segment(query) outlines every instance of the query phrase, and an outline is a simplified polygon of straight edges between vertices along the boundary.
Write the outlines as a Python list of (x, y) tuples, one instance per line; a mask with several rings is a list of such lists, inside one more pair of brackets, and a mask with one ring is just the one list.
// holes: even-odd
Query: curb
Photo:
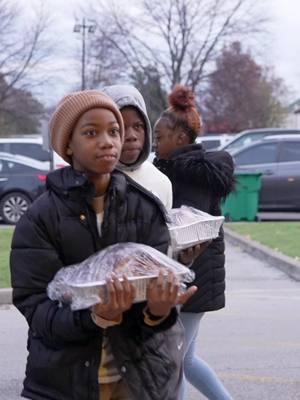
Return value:
[[(279, 269), (295, 280), (300, 281), (300, 262), (267, 247), (257, 242), (250, 239), (244, 237), (234, 232), (228, 228), (224, 226), (225, 238), (227, 240), (231, 243), (239, 246), (245, 251), (255, 257), (262, 260), (266, 261), (275, 267)], [(5, 288), (0, 290), (0, 305), (7, 304), (12, 304), (12, 288)]]
[(12, 304), (12, 289), (10, 288), (3, 288), (5, 289), (0, 289), (0, 305), (8, 304)]
[(225, 239), (232, 243), (232, 244), (240, 246), (243, 250), (255, 257), (262, 260), (267, 262), (273, 266), (279, 269), (295, 280), (300, 281), (300, 262), (288, 256), (282, 254), (272, 249), (253, 240), (249, 239), (234, 232), (228, 228), (224, 227)]

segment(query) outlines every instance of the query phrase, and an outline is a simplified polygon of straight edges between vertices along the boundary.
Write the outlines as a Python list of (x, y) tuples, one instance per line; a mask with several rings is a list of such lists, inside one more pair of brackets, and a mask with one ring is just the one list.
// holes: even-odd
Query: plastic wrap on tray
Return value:
[(169, 215), (170, 222), (168, 226), (171, 238), (172, 248), (176, 252), (206, 241), (216, 238), (219, 234), (220, 228), (224, 220), (224, 216), (213, 216), (207, 213), (192, 207), (182, 206), (181, 207), (170, 210)]
[(47, 290), (50, 299), (70, 304), (71, 308), (75, 310), (87, 308), (99, 302), (106, 302), (107, 296), (105, 278), (113, 272), (121, 279), (125, 276), (136, 286), (136, 295), (135, 302), (141, 301), (145, 300), (147, 285), (152, 278), (157, 277), (161, 270), (166, 275), (169, 271), (173, 271), (181, 282), (192, 282), (194, 278), (194, 272), (181, 264), (155, 249), (146, 245), (128, 242), (112, 245), (103, 250), (96, 253), (80, 263), (65, 267), (58, 271), (53, 279), (49, 284)]

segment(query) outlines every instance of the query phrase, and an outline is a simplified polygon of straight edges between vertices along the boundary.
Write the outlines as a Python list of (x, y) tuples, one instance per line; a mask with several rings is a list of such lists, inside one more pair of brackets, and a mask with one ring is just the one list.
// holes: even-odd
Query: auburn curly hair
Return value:
[(190, 142), (194, 142), (197, 136), (201, 135), (202, 127), (202, 122), (201, 117), (196, 108), (195, 96), (191, 88), (180, 84), (177, 84), (168, 96), (169, 108), (162, 113), (161, 117), (166, 118), (169, 120), (172, 129), (176, 129), (178, 127), (182, 128), (189, 138)]

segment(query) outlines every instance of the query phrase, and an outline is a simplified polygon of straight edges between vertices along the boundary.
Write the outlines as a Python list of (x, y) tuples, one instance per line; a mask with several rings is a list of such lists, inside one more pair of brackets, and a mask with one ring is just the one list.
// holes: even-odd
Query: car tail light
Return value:
[(45, 182), (46, 180), (47, 175), (38, 174), (37, 177), (40, 182)]

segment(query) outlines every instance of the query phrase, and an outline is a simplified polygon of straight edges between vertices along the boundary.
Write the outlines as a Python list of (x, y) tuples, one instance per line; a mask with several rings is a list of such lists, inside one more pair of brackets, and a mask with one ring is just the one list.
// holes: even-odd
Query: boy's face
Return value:
[(121, 109), (121, 113), (123, 118), (125, 131), (125, 138), (120, 159), (121, 162), (127, 165), (130, 165), (136, 162), (140, 155), (143, 149), (145, 140), (145, 122), (142, 116), (135, 107), (128, 106)]
[(103, 108), (94, 108), (81, 115), (74, 128), (73, 133), (68, 146), (68, 151), (71, 151), (72, 164), (75, 169), (93, 174), (103, 174), (112, 172), (116, 165), (119, 159), (121, 150), (121, 145), (120, 128), (115, 116), (111, 111)]
[(156, 156), (160, 159), (169, 159), (171, 153), (179, 147), (178, 138), (178, 133), (171, 129), (166, 118), (160, 118), (156, 123), (154, 127), (154, 145)]

